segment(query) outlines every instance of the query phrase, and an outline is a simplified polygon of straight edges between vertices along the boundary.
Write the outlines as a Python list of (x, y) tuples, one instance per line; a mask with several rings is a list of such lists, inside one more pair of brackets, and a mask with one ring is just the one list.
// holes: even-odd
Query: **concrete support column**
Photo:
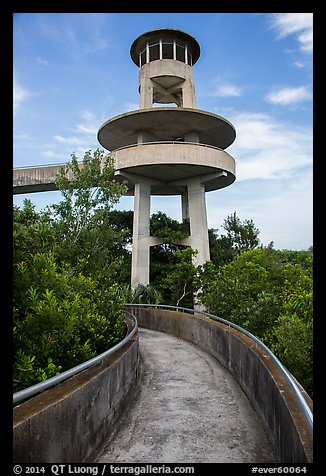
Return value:
[(145, 109), (153, 107), (153, 86), (152, 81), (149, 80), (145, 81), (141, 81), (140, 84), (140, 109)]
[(187, 192), (181, 195), (182, 218), (182, 221), (186, 219), (189, 219), (189, 211), (188, 196)]
[(149, 133), (147, 131), (139, 130), (137, 136), (137, 143), (140, 145), (151, 141), (151, 137)]
[[(190, 235), (188, 238), (184, 239), (182, 244), (189, 246), (198, 252), (196, 256), (192, 258), (195, 266), (201, 265), (210, 260), (209, 242), (205, 196), (205, 187), (199, 178), (188, 183), (186, 195), (182, 195), (182, 218), (189, 218), (190, 222)], [(206, 309), (198, 297), (200, 290), (194, 294), (194, 309), (197, 310), (203, 311)]]
[(190, 222), (190, 232), (191, 234), (189, 244), (192, 248), (197, 250), (198, 254), (194, 259), (194, 264), (197, 265), (203, 264), (210, 259), (208, 231), (205, 196), (205, 186), (198, 180), (193, 180), (188, 186), (188, 211)]
[(186, 142), (190, 142), (199, 143), (199, 135), (196, 131), (192, 131), (187, 133), (186, 133), (184, 137), (184, 141)]
[(193, 74), (192, 69), (190, 69), (189, 74), (182, 86), (183, 102), (183, 107), (188, 108), (196, 108), (195, 86), (194, 85)]
[(135, 184), (134, 197), (133, 239), (132, 250), (131, 288), (133, 291), (139, 284), (149, 285), (150, 256), (149, 251), (151, 241), (150, 238), (150, 206), (151, 184), (144, 182)]

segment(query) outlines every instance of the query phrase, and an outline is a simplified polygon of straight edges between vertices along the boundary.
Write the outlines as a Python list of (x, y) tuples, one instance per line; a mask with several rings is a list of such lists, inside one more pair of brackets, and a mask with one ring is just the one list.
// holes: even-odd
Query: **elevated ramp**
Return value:
[(197, 462), (226, 463), (272, 463), (276, 461), (273, 453), (272, 446), (259, 420), (248, 399), (232, 375), (213, 357), (191, 343), (169, 334), (143, 328), (139, 330), (141, 359), (139, 384), (136, 397), (130, 407), (120, 421), (107, 445), (97, 457), (96, 462), (127, 463), (193, 463)]

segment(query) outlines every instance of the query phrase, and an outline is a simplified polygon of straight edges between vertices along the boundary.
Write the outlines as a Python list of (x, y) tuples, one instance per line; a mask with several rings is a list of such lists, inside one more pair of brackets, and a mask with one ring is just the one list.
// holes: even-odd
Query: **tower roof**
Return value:
[(143, 50), (148, 42), (155, 40), (170, 38), (181, 41), (186, 42), (192, 54), (192, 64), (195, 64), (199, 58), (200, 54), (200, 47), (196, 39), (192, 36), (185, 32), (181, 30), (168, 28), (161, 28), (148, 31), (139, 36), (132, 44), (130, 50), (130, 54), (133, 61), (139, 67), (139, 52)]

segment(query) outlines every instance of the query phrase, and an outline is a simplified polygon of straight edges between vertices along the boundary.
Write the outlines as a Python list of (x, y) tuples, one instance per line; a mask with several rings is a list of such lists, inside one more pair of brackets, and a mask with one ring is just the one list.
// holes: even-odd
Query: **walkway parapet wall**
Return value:
[[(279, 368), (267, 352), (252, 339), (238, 330), (224, 324), (200, 315), (155, 308), (133, 308), (133, 313), (137, 318), (139, 326), (168, 333), (191, 342), (210, 354), (218, 360), (236, 379), (246, 394), (265, 428), (274, 448), (277, 461), (281, 463), (302, 463), (313, 462), (313, 434), (293, 392)], [(309, 406), (312, 410), (312, 400), (301, 387), (303, 395)]]
[(60, 384), (25, 402), (15, 407), (13, 411), (13, 458), (15, 463), (88, 463), (92, 461), (101, 447), (106, 443), (123, 411), (127, 408), (134, 391), (138, 375), (139, 354), (138, 333), (136, 333), (129, 342), (98, 364), (93, 366)]

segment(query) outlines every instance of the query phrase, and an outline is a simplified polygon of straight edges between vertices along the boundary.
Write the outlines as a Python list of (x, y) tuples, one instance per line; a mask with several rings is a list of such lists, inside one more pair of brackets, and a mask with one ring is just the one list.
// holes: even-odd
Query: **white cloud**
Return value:
[(312, 244), (313, 236), (313, 196), (312, 191), (313, 187), (312, 170), (299, 170), (289, 179), (271, 180), (240, 181), (236, 180), (232, 186), (212, 192), (206, 193), (208, 224), (209, 228), (218, 228), (218, 234), (225, 234), (222, 226), (224, 219), (235, 211), (241, 220), (252, 219), (260, 232), (259, 237), (264, 246), (273, 241), (276, 249), (306, 249)]
[(313, 49), (313, 13), (274, 13), (271, 17), (271, 27), (275, 29), (278, 33), (278, 38), (283, 38), (287, 36), (295, 34), (300, 46), (300, 51), (307, 53), (311, 53)]
[(92, 121), (96, 120), (96, 116), (95, 114), (91, 112), (86, 110), (87, 111), (85, 111), (81, 114), (81, 118), (89, 122)]
[(16, 114), (23, 101), (25, 101), (29, 96), (29, 92), (25, 89), (18, 83), (14, 73), (13, 82), (13, 110), (14, 114)]
[(217, 85), (213, 93), (214, 96), (221, 97), (231, 97), (240, 96), (242, 91), (239, 87), (233, 84), (218, 77), (214, 82), (218, 84)]
[(61, 159), (61, 161), (62, 161), (66, 160), (66, 156), (61, 152), (56, 152), (50, 149), (48, 150), (46, 150), (42, 151), (42, 155), (47, 158), (53, 159), (58, 160), (56, 159)]
[(83, 122), (80, 123), (76, 125), (76, 131), (79, 132), (96, 137), (97, 132), (99, 127), (99, 121), (97, 117), (92, 113), (89, 111), (84, 111), (81, 115)]
[(43, 36), (55, 42), (63, 47), (66, 54), (78, 61), (86, 55), (99, 51), (107, 49), (109, 45), (108, 40), (108, 34), (106, 27), (107, 15), (93, 13), (89, 14), (81, 13), (76, 14), (70, 14), (62, 17), (61, 21), (54, 24), (54, 22), (46, 16), (40, 17), (39, 24), (40, 31)]
[(75, 153), (79, 158), (83, 157), (84, 153), (89, 150), (94, 150), (99, 147), (97, 140), (97, 133), (99, 121), (96, 115), (89, 111), (85, 111), (80, 114), (81, 121), (73, 126), (70, 130), (70, 135), (60, 134), (55, 134), (53, 137), (54, 141), (51, 143), (43, 144), (42, 156), (51, 159), (60, 159), (60, 163), (68, 160), (72, 153)]
[(234, 143), (227, 151), (235, 158), (237, 166), (237, 180), (264, 179), (270, 179), (289, 178), (299, 169), (306, 167), (312, 167), (312, 131), (308, 128), (301, 127), (290, 123), (281, 122), (266, 114), (255, 114), (241, 113), (230, 119), (235, 126), (237, 133), (237, 137)]
[(98, 130), (98, 126), (87, 124), (77, 124), (76, 126), (78, 130), (79, 131), (86, 134), (96, 135)]
[(304, 85), (299, 87), (288, 87), (277, 90), (273, 90), (267, 95), (265, 99), (269, 102), (275, 104), (286, 105), (290, 105), (298, 103), (304, 101), (312, 99), (312, 93)]
[(305, 63), (299, 61), (295, 61), (294, 64), (295, 67), (300, 68), (300, 69), (305, 67)]
[(241, 91), (240, 88), (234, 85), (230, 84), (223, 84), (219, 85), (215, 93), (216, 96), (226, 97), (233, 96), (239, 96), (241, 95)]
[(31, 140), (31, 136), (29, 134), (23, 133), (19, 133), (21, 134), (14, 134), (14, 139), (18, 141), (24, 141), (24, 147), (25, 145), (25, 141), (27, 141)]
[(297, 249), (307, 249), (312, 244), (313, 234), (313, 205), (312, 182), (312, 172), (304, 174), (296, 174), (294, 178), (279, 186), (274, 191), (271, 187), (270, 193), (260, 199), (253, 214), (253, 218), (261, 232), (260, 237), (261, 241), (266, 244), (273, 240), (277, 249), (284, 249), (288, 248)]
[(38, 63), (45, 66), (49, 66), (50, 64), (47, 60), (40, 57), (37, 58)]
[[(71, 130), (75, 133), (74, 135), (66, 136), (58, 134), (54, 136), (55, 141), (64, 144), (82, 147), (86, 144), (89, 144), (95, 142), (99, 125), (99, 119), (96, 115), (89, 111), (84, 111), (79, 115), (82, 121), (74, 125), (74, 126)], [(84, 149), (87, 150), (90, 148), (89, 145)]]
[(72, 153), (76, 154), (77, 157), (81, 159), (84, 155), (86, 151), (94, 149), (93, 144), (91, 144), (86, 141), (75, 136), (71, 136), (65, 137), (58, 135), (54, 136), (55, 142), (51, 144), (47, 144), (47, 148), (43, 147), (41, 152), (42, 156), (52, 160), (57, 163), (57, 162), (64, 163), (69, 161)]
[(60, 135), (55, 135), (54, 138), (58, 142), (70, 145), (75, 145), (79, 146), (83, 145), (84, 142), (83, 139), (81, 139), (75, 136), (64, 137)]

